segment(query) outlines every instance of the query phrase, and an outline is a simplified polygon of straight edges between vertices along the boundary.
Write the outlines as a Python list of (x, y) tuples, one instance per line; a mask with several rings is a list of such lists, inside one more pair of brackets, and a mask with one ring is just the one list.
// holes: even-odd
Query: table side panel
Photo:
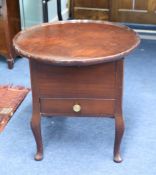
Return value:
[(32, 69), (37, 69), (33, 72), (36, 74), (36, 87), (40, 89), (39, 90), (40, 97), (61, 98), (97, 98), (114, 99), (115, 97), (115, 62), (96, 65), (92, 66), (72, 67), (59, 67), (32, 61), (33, 65)]

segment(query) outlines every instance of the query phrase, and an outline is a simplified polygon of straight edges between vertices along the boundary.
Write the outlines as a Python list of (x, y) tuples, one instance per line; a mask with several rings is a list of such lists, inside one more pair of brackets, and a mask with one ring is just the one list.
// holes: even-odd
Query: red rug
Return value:
[(10, 119), (13, 115), (16, 110), (19, 106), (26, 96), (30, 89), (19, 86), (13, 87), (15, 86), (0, 86), (0, 132), (2, 132)]

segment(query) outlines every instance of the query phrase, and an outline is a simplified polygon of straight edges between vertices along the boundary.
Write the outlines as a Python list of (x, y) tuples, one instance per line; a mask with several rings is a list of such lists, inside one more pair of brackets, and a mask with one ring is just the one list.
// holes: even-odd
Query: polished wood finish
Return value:
[[(48, 97), (59, 98), (60, 96), (64, 98), (81, 98), (83, 93), (83, 98), (105, 98), (105, 99), (109, 98), (114, 99), (115, 97), (115, 91), (113, 90), (115, 86), (115, 63), (112, 64), (108, 63), (104, 65), (98, 65), (98, 69), (97, 71), (97, 66), (81, 67), (81, 69), (78, 68), (80, 67), (61, 67), (57, 66), (52, 68), (51, 70), (51, 65), (43, 64), (42, 63), (37, 65), (34, 69), (39, 72), (38, 73), (38, 77), (41, 77), (38, 81), (38, 85), (41, 97)], [(64, 79), (64, 75), (68, 75), (68, 79)], [(109, 78), (107, 79), (102, 75), (104, 74)], [(45, 73), (44, 74), (39, 70), (43, 69), (41, 70)], [(64, 88), (58, 88), (59, 86)], [(88, 74), (90, 75), (88, 78)], [(99, 79), (96, 78), (99, 77)], [(53, 89), (53, 91), (50, 90)], [(73, 78), (74, 75), (74, 80)], [(53, 81), (50, 80), (52, 79)]]
[[(33, 111), (31, 123), (31, 127), (37, 144), (37, 152), (35, 156), (35, 160), (41, 160), (43, 157), (43, 148), (41, 132), (41, 115), (48, 115), (81, 117), (86, 116), (93, 117), (111, 117), (115, 119), (115, 131), (114, 154), (114, 162), (121, 162), (122, 160), (120, 153), (120, 146), (124, 130), (124, 124), (122, 110), (123, 69), (123, 58), (135, 48), (139, 43), (139, 38), (135, 32), (125, 27), (118, 26), (112, 23), (108, 23), (92, 21), (72, 21), (60, 23), (42, 25), (20, 32), (14, 39), (14, 44), (16, 51), (20, 54), (29, 58), (30, 62), (31, 79), (33, 103)], [(31, 47), (27, 44), (31, 44)]]
[[(32, 71), (35, 70), (36, 74), (33, 80), (36, 82), (36, 89), (38, 86), (40, 97), (40, 107), (41, 113), (47, 114), (51, 114), (55, 115), (58, 114), (69, 115), (73, 116), (75, 114), (72, 108), (75, 103), (81, 104), (82, 108), (82, 115), (85, 116), (89, 115), (90, 116), (99, 116), (106, 115), (113, 116), (114, 112), (115, 89), (115, 76), (116, 66), (115, 62), (96, 65), (84, 67), (74, 67), (76, 66), (68, 67), (62, 67), (52, 66), (48, 64), (43, 64), (39, 62), (38, 64), (31, 62), (32, 67)], [(36, 77), (40, 77), (39, 79)], [(89, 107), (92, 106), (92, 108)]]
[(135, 23), (152, 24), (156, 24), (156, 4), (155, 0), (97, 0), (99, 1), (91, 0), (84, 0), (86, 1), (80, 0), (71, 0), (71, 16), (72, 18), (81, 19), (93, 19), (104, 20), (120, 22), (130, 22)]
[(110, 17), (111, 21), (129, 22), (135, 23), (152, 24), (156, 24), (156, 1), (154, 0), (136, 0), (138, 1), (132, 0), (112, 0), (112, 3)]
[(109, 20), (109, 0), (97, 0), (99, 1), (91, 0), (71, 0), (71, 4), (70, 9), (71, 13), (71, 17), (77, 19), (84, 19), (105, 20)]
[(19, 1), (17, 0), (2, 0), (2, 13), (0, 17), (0, 54), (6, 57), (8, 63), (8, 67), (11, 68), (13, 67), (14, 59), (17, 56), (12, 45), (12, 39), (15, 35), (16, 34), (20, 31), (20, 20), (19, 5)]
[(18, 53), (31, 59), (53, 64), (66, 66), (69, 65), (89, 65), (97, 63), (105, 62), (113, 60), (117, 60), (126, 55), (130, 52), (138, 45), (139, 39), (138, 35), (128, 28), (124, 26), (121, 26), (106, 22), (84, 21), (76, 21), (66, 21), (50, 24), (45, 24), (33, 27), (22, 32), (17, 35), (14, 40), (16, 40), (15, 47)]
[[(63, 114), (65, 116), (75, 116), (77, 113), (79, 117), (80, 115), (80, 114), (84, 116), (105, 116), (103, 115), (109, 116), (113, 116), (114, 112), (114, 99), (103, 100), (101, 99), (80, 99), (74, 98), (76, 99), (63, 99), (62, 96), (59, 100), (59, 98), (53, 99), (55, 98), (46, 98), (40, 99), (40, 105), (41, 103), (40, 109), (42, 114), (61, 115)], [(77, 104), (81, 107), (80, 112), (78, 112), (76, 113), (73, 108)]]

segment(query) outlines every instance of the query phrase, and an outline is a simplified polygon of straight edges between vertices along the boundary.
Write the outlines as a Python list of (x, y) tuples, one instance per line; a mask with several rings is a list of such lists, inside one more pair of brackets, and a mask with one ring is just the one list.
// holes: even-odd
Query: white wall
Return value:
[(42, 7), (41, 0), (20, 0), (20, 8), (21, 14), (22, 28), (26, 28), (37, 24), (42, 23)]
[[(31, 26), (39, 24), (43, 22), (42, 2), (41, 0), (20, 0), (20, 9), (21, 13), (22, 29), (27, 28)], [(50, 0), (48, 3), (49, 22), (52, 22), (58, 20), (57, 15), (56, 0)], [(66, 20), (68, 17), (68, 11), (67, 4), (68, 0), (62, 0), (62, 15), (64, 20)]]
[[(48, 8), (49, 16), (49, 20), (50, 22), (58, 20), (57, 13), (57, 8), (56, 4), (57, 6), (56, 0), (50, 0), (48, 3)], [(68, 0), (62, 0), (61, 4), (62, 6), (62, 15), (64, 20), (66, 20), (68, 17), (68, 13), (69, 15), (68, 11), (68, 7), (67, 3), (68, 5)]]

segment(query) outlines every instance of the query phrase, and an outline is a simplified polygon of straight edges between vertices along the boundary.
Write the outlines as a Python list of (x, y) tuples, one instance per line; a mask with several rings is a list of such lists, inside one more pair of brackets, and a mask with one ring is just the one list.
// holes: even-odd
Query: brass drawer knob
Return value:
[(81, 110), (81, 106), (77, 104), (76, 103), (73, 107), (73, 111), (76, 112), (80, 112)]

